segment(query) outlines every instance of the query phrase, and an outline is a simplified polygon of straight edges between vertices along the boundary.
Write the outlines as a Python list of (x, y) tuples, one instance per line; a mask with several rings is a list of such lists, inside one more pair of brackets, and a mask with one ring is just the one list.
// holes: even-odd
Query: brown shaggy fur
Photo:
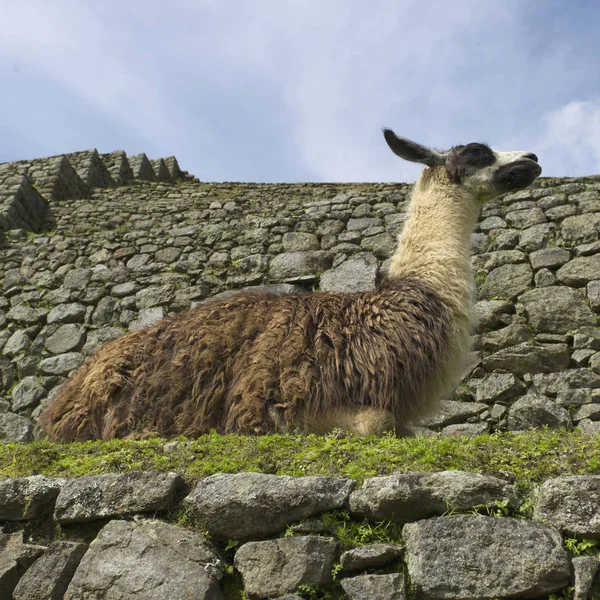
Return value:
[(200, 306), (193, 311), (162, 320), (151, 328), (129, 334), (101, 348), (62, 388), (39, 418), (50, 439), (67, 442), (95, 439), (189, 436), (193, 438), (214, 429), (220, 433), (262, 434), (275, 432), (327, 430), (332, 414), (373, 410), (376, 420), (389, 413), (392, 417), (391, 425), (400, 428), (414, 417), (429, 390), (430, 381), (447, 360), (452, 314), (430, 286), (416, 279), (399, 279), (378, 292), (346, 294), (327, 293), (279, 296), (251, 293)]

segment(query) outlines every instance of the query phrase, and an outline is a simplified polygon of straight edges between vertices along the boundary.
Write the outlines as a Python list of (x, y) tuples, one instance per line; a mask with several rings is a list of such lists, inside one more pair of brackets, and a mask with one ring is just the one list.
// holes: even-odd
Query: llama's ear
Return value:
[(398, 137), (392, 130), (384, 128), (383, 131), (386, 142), (394, 153), (407, 161), (416, 162), (430, 166), (437, 166), (445, 164), (446, 158), (444, 154), (401, 137)]

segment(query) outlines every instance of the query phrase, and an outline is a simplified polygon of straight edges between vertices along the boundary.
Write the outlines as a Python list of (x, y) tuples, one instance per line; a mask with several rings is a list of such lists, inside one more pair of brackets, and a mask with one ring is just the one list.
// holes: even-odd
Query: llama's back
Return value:
[(273, 296), (254, 294), (242, 295), (163, 320), (154, 327), (125, 336), (104, 347), (66, 383), (41, 417), (42, 423), (51, 439), (66, 441), (119, 437), (184, 436), (194, 437), (211, 431), (261, 434), (276, 431), (311, 430), (311, 425), (338, 407), (374, 407), (390, 411), (398, 425), (419, 413), (423, 396), (445, 359), (450, 331), (448, 311), (431, 290), (418, 281), (404, 280), (385, 290), (370, 293)]

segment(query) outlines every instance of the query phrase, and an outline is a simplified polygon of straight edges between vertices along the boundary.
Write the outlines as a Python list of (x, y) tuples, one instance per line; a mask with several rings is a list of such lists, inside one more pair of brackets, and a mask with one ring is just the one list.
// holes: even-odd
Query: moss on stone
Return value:
[(181, 474), (191, 483), (214, 473), (250, 471), (297, 476), (321, 474), (354, 478), (360, 485), (365, 478), (397, 472), (436, 471), (453, 469), (492, 474), (511, 474), (520, 488), (525, 489), (552, 477), (600, 472), (600, 437), (558, 430), (542, 430), (519, 433), (507, 433), (467, 437), (431, 438), (399, 438), (389, 435), (378, 438), (363, 438), (339, 433), (326, 436), (275, 435), (262, 437), (208, 434), (195, 440), (180, 439), (177, 443), (156, 439), (136, 442), (117, 440), (59, 445), (44, 440), (26, 444), (0, 444), (0, 476), (5, 477), (39, 474), (64, 477), (137, 470), (175, 471)]

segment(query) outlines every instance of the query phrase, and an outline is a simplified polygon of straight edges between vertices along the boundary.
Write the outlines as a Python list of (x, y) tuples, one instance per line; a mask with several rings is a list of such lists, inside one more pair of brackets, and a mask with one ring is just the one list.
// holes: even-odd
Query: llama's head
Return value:
[(455, 146), (448, 151), (441, 152), (421, 145), (404, 138), (396, 136), (392, 130), (384, 128), (384, 136), (389, 146), (395, 154), (408, 161), (421, 163), (444, 175), (443, 179), (468, 191), (480, 201), (485, 202), (503, 193), (528, 187), (542, 172), (536, 154), (522, 151), (504, 152), (497, 151), (484, 144), (476, 143)]

